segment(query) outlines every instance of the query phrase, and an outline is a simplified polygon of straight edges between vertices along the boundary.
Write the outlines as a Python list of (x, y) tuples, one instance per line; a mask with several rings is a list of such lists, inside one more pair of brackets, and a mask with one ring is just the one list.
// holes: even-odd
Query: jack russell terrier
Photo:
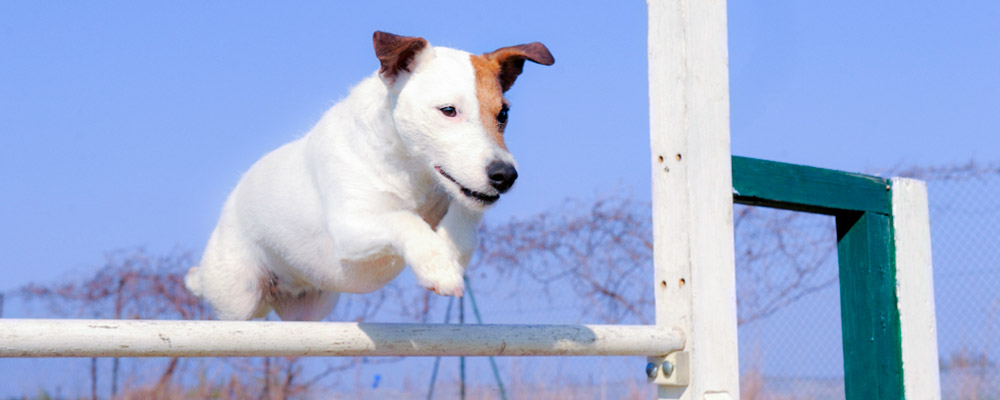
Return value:
[(463, 296), (463, 273), (477, 244), (477, 230), (483, 212), (511, 187), (517, 177), (516, 163), (503, 142), (510, 104), (503, 96), (521, 73), (525, 60), (548, 66), (555, 62), (545, 45), (536, 43), (505, 47), (481, 56), (450, 48), (430, 46), (425, 39), (375, 32), (373, 42), (380, 69), (353, 88), (347, 98), (334, 105), (308, 134), (269, 153), (251, 167), (227, 199), (219, 221), (208, 242), (199, 266), (191, 268), (185, 279), (188, 290), (210, 303), (219, 319), (242, 320), (264, 317), (273, 309), (282, 320), (319, 320), (331, 313), (341, 292), (364, 293), (379, 289), (395, 278), (406, 264), (411, 266), (419, 284), (441, 295)]

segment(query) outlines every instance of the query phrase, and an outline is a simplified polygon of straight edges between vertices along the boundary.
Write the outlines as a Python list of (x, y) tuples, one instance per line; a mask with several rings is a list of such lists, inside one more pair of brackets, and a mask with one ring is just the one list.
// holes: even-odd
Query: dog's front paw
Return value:
[(444, 296), (451, 296), (462, 297), (464, 294), (464, 282), (461, 275), (456, 275), (452, 276), (442, 276), (434, 282), (427, 282), (423, 284), (426, 288), (435, 292), (436, 294)]
[(447, 247), (444, 248), (419, 261), (415, 260), (411, 265), (419, 284), (440, 295), (447, 296), (456, 296), (460, 297), (464, 295), (463, 267), (454, 251), (446, 251)]

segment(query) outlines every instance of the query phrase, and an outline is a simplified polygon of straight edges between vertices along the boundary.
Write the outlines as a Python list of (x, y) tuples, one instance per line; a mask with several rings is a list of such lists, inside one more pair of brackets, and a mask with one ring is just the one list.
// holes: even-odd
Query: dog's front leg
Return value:
[(463, 268), (467, 267), (470, 259), (478, 244), (478, 230), (482, 217), (482, 211), (470, 209), (456, 201), (452, 201), (447, 212), (437, 228), (438, 235), (453, 247), (459, 256), (459, 260)]
[(463, 296), (464, 292), (463, 272), (464, 268), (459, 250), (451, 241), (445, 239), (436, 232), (417, 214), (405, 211), (363, 216), (356, 214), (351, 218), (340, 218), (338, 222), (331, 222), (331, 231), (339, 233), (336, 245), (342, 257), (348, 259), (366, 259), (379, 252), (387, 246), (391, 246), (411, 266), (419, 284), (441, 295)]

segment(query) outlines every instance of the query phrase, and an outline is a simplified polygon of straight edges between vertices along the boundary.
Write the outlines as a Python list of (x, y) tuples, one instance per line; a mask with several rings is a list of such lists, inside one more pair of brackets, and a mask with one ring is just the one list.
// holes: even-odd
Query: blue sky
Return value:
[[(214, 224), (222, 202), (243, 171), (266, 152), (305, 133), (327, 108), (377, 67), (369, 39), (374, 29), (425, 37), (434, 43), (481, 53), (516, 43), (543, 41), (557, 58), (554, 67), (529, 66), (509, 95), (513, 104), (507, 142), (521, 165), (517, 187), (492, 212), (490, 218), (529, 215), (571, 198), (624, 189), (643, 199), (649, 195), (648, 115), (645, 4), (641, 2), (517, 2), (465, 5), (443, 2), (303, 2), (287, 4), (216, 2), (113, 2), (44, 4), (17, 1), (0, 3), (0, 212), (4, 221), (0, 241), (6, 271), (0, 291), (34, 280), (49, 280), (100, 262), (102, 251), (144, 244), (154, 251), (178, 247), (200, 249)], [(995, 38), (1000, 6), (989, 2), (942, 5), (929, 2), (731, 2), (729, 6), (733, 154), (856, 171), (894, 166), (997, 158), (1000, 151), (998, 100), (1000, 44)]]
[[(518, 184), (487, 217), (495, 220), (530, 215), (574, 198), (621, 190), (642, 199), (649, 197), (648, 100), (646, 66), (646, 7), (644, 2), (552, 2), (514, 1), (467, 4), (451, 2), (63, 2), (4, 1), (0, 3), (0, 249), (4, 259), (0, 291), (86, 272), (99, 264), (105, 251), (145, 244), (153, 252), (179, 248), (202, 250), (224, 200), (242, 172), (263, 154), (301, 135), (354, 84), (378, 67), (370, 44), (373, 30), (425, 37), (432, 43), (481, 53), (512, 44), (542, 41), (557, 59), (551, 68), (530, 64), (509, 94), (512, 107), (506, 142), (520, 163)], [(1000, 2), (974, 1), (947, 4), (925, 1), (855, 2), (731, 1), (729, 7), (732, 148), (734, 154), (853, 171), (879, 170), (899, 165), (929, 165), (1000, 160), (1000, 45), (996, 23), (1000, 18)]]

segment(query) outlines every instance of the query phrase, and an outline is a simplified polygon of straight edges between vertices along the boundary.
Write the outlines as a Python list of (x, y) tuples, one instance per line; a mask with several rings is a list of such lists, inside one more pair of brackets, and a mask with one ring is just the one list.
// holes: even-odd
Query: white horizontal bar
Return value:
[(470, 325), (319, 322), (220, 321), (113, 320), (0, 319), (0, 357), (213, 357), (236, 356), (501, 356), (664, 355), (683, 347), (683, 339), (674, 331), (654, 326), (604, 325)]

